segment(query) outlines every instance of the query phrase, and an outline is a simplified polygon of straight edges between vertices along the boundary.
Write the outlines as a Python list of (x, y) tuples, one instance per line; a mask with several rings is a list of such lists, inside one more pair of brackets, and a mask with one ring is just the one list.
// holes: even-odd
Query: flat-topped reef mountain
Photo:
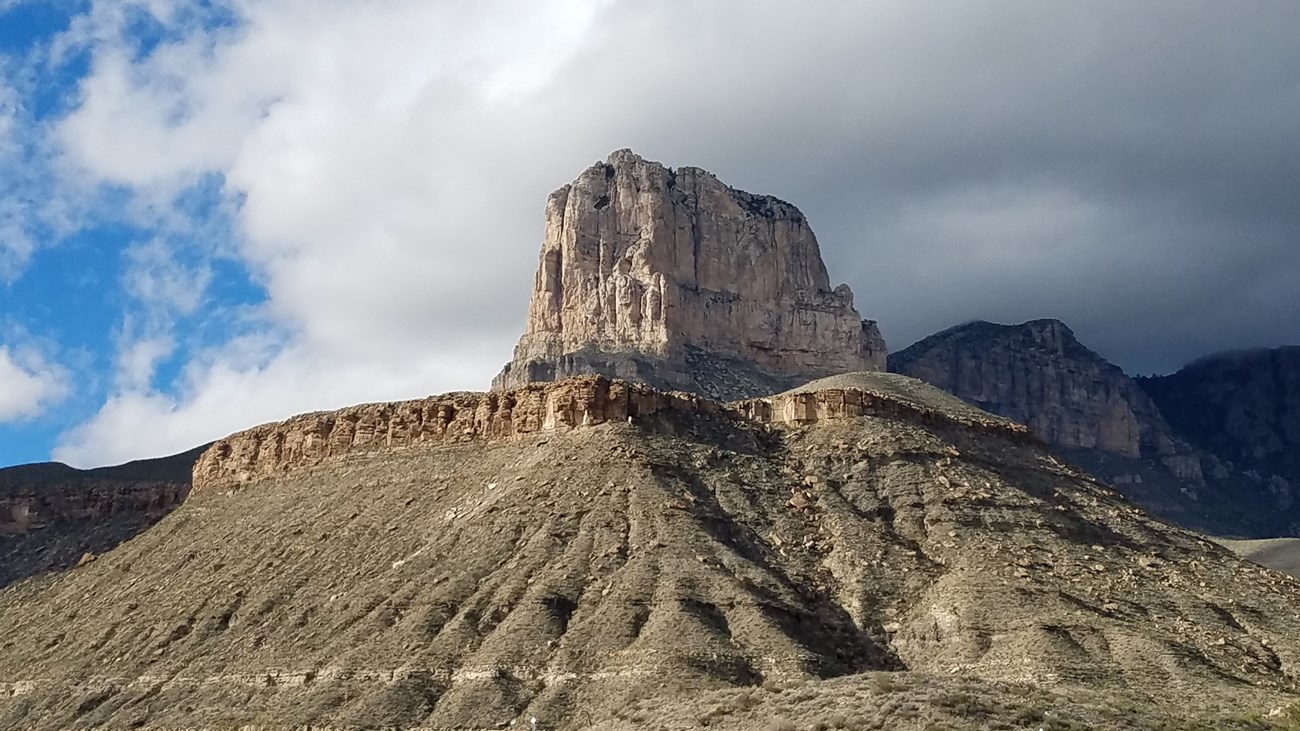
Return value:
[(1257, 728), (1245, 716), (1291, 703), (1300, 655), (1300, 583), (1242, 560), (1200, 536), (1148, 517), (1105, 485), (1052, 456), (1024, 426), (979, 411), (915, 379), (863, 372), (816, 382), (788, 394), (728, 403), (590, 376), (489, 394), (461, 394), (308, 415), (238, 433), (213, 445), (196, 464), (193, 494), (158, 524), (89, 564), (0, 590), (0, 726), (8, 728), (494, 728), (538, 717), (547, 728), (746, 728), (774, 723), (874, 728)]
[(691, 167), (669, 168), (622, 149), (583, 172), (576, 180), (551, 194), (546, 207), (545, 234), (525, 331), (510, 362), (492, 384), (498, 390), (585, 374), (599, 374), (726, 399), (769, 395), (821, 376), (853, 371), (885, 369), (885, 344), (874, 322), (861, 320), (847, 285), (832, 286), (815, 237), (803, 213), (786, 201), (733, 189), (705, 170)]

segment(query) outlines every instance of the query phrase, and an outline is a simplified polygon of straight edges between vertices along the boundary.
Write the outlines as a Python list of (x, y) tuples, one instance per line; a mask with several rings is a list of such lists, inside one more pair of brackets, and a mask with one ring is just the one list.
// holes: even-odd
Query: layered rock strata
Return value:
[[(534, 716), (549, 729), (754, 729), (779, 718), (799, 719), (800, 728), (969, 729), (1051, 724), (1053, 728), (1258, 728), (1258, 723), (1220, 723), (1217, 714), (1248, 718), (1296, 701), (1293, 669), (1300, 660), (1300, 591), (1294, 581), (1243, 561), (1201, 537), (1152, 518), (1034, 443), (957, 426), (968, 418), (1004, 424), (911, 379), (879, 373), (828, 381), (747, 405), (769, 408), (773, 426), (758, 425), (696, 398), (619, 391), (595, 378), (538, 387), (533, 433), (506, 422), (484, 395), (431, 400), (477, 405), (443, 424), (441, 440), (412, 448), (385, 443), (390, 427), (334, 418), (338, 446), (364, 444), (236, 490), (200, 486), (179, 509), (128, 543), (56, 578), (0, 590), (0, 728), (524, 729)], [(1067, 717), (1046, 689), (1109, 705), (1104, 718)], [(659, 411), (624, 422), (581, 426), (645, 398)], [(995, 683), (1033, 701), (1034, 708), (993, 707), (982, 689)], [(898, 708), (886, 717), (835, 720), (830, 712)], [(903, 417), (832, 418), (873, 407), (899, 409)], [(1206, 719), (1135, 722), (1137, 713), (1207, 715)], [(916, 715), (928, 707), (952, 709), (957, 718)], [(690, 711), (671, 717), (664, 710), (682, 702)]]
[(859, 317), (848, 285), (832, 287), (814, 235), (801, 211), (785, 201), (732, 189), (705, 170), (689, 167), (670, 169), (621, 149), (548, 197), (546, 229), (526, 327), (511, 361), (492, 383), (496, 391), (588, 373), (637, 380), (659, 388), (684, 390), (725, 400), (771, 394), (820, 376), (849, 371), (884, 370), (885, 346), (876, 324)]
[(809, 386), (775, 396), (723, 404), (682, 392), (661, 392), (644, 385), (589, 375), (549, 384), (537, 384), (505, 393), (458, 393), (412, 401), (361, 405), (334, 412), (317, 412), (239, 432), (213, 444), (194, 464), (194, 490), (241, 484), (329, 462), (356, 458), (382, 451), (475, 440), (502, 440), (552, 431), (566, 431), (615, 421), (633, 421), (661, 414), (723, 413), (759, 424), (799, 424), (867, 416), (899, 418), (922, 424), (953, 424), (1023, 442), (1036, 440), (1024, 426), (971, 409), (955, 409), (949, 404), (899, 395), (893, 374), (861, 373), (851, 381)]

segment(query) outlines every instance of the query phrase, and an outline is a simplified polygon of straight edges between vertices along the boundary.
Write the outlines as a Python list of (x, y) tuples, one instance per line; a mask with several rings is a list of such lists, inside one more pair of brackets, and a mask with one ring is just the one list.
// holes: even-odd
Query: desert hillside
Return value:
[[(1193, 534), (1150, 518), (1106, 487), (1054, 458), (1026, 430), (962, 405), (918, 382), (884, 373), (812, 386), (790, 395), (727, 405), (591, 378), (490, 395), (467, 394), (304, 417), (219, 441), (201, 460), (193, 495), (160, 523), (91, 563), (0, 591), (0, 726), (15, 728), (254, 728), (492, 727), (537, 717), (553, 728), (748, 727), (774, 719), (873, 728), (991, 727), (1154, 728), (1201, 719), (1215, 727), (1255, 728), (1241, 718), (1290, 703), (1300, 648), (1300, 585)], [(457, 413), (426, 405), (460, 403)], [(501, 431), (507, 405), (513, 427)]]

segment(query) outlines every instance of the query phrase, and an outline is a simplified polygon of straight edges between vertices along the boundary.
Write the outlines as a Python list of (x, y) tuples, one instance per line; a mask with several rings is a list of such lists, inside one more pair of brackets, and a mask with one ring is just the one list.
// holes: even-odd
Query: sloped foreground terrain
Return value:
[(1249, 716), (1291, 704), (1300, 660), (1300, 586), (1199, 536), (1151, 519), (1101, 484), (1053, 457), (1022, 428), (954, 403), (954, 399), (900, 375), (870, 374), (803, 388), (800, 393), (729, 405), (588, 378), (493, 395), (464, 394), (301, 417), (217, 442), (199, 461), (191, 497), (153, 527), (85, 566), (9, 586), (0, 597), (0, 728), (496, 728), (538, 717), (542, 728), (1172, 728), (1267, 728)]

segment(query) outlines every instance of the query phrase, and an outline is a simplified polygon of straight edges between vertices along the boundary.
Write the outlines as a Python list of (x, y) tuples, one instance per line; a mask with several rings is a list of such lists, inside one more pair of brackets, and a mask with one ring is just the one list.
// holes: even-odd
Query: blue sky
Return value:
[(833, 280), (850, 283), (863, 316), (877, 319), (893, 349), (961, 321), (1060, 317), (1089, 345), (1133, 372), (1167, 371), (1212, 350), (1300, 343), (1300, 90), (1297, 4), (1261, 1), (1249, 12), (1201, 0), (1059, 4), (1012, 0), (958, 6), (886, 0), (870, 3), (756, 0), (444, 0), (0, 0), (0, 465), (54, 459), (85, 467), (173, 453), (249, 426), (304, 411), (487, 386), (523, 327), (547, 194), (614, 149), (628, 147), (667, 164), (704, 166), (736, 186), (799, 204), (817, 231)]
[[(9, 94), (11, 149), (4, 159), (6, 212), (19, 218), (5, 230), (8, 266), (0, 293), (0, 323), (6, 360), (27, 376), (23, 385), (32, 396), (22, 405), (12, 394), (8, 415), (0, 409), (0, 465), (45, 460), (66, 430), (92, 419), (100, 407), (121, 385), (115, 376), (123, 345), (141, 335), (184, 332), (186, 342), (157, 357), (136, 385), (148, 390), (175, 381), (186, 353), (229, 336), (192, 312), (163, 301), (170, 296), (145, 283), (150, 277), (177, 277), (192, 286), (195, 276), (205, 280), (202, 297), (205, 307), (226, 308), (259, 302), (265, 295), (238, 260), (162, 243), (178, 233), (146, 216), (122, 215), (134, 203), (132, 191), (106, 180), (68, 180), (55, 168), (62, 162), (50, 130), (77, 110), (79, 83), (90, 73), (96, 44), (78, 36), (73, 22), (89, 19), (94, 11), (89, 2), (19, 2), (0, 14), (0, 51)], [(171, 203), (189, 219), (185, 228), (203, 227), (224, 233), (232, 223), (218, 204), (221, 185), (208, 177), (189, 182)], [(122, 15), (124, 51), (141, 59), (177, 36), (141, 8), (127, 7)], [(206, 34), (231, 25), (229, 15), (199, 13), (176, 21)], [(145, 323), (153, 309), (167, 310), (158, 323)]]

